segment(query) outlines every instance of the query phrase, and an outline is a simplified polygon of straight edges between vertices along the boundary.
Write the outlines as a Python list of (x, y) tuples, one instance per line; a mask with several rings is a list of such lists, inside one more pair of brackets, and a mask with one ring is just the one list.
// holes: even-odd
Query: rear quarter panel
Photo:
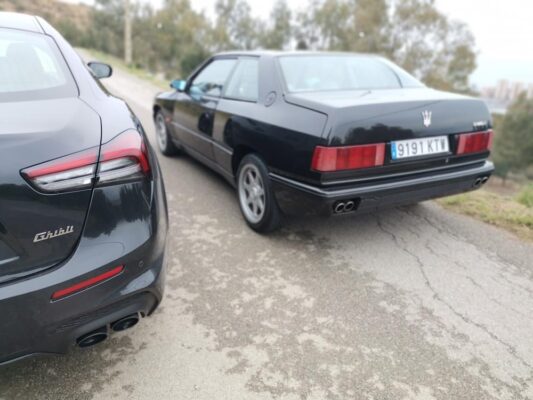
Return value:
[[(315, 146), (322, 141), (322, 133), (328, 117), (323, 114), (284, 103), (282, 100), (269, 107), (256, 103), (228, 100), (222, 100), (219, 104), (214, 127), (214, 138), (224, 149), (233, 150), (243, 147), (252, 150), (261, 156), (272, 171), (292, 176), (308, 177), (312, 153)], [(217, 161), (222, 164), (224, 169), (231, 171), (231, 161), (226, 155), (216, 151)]]
[(225, 171), (232, 173), (236, 166), (232, 162), (232, 154), (244, 148), (259, 154), (265, 161), (271, 171), (304, 180), (311, 180), (317, 177), (310, 170), (311, 158), (315, 146), (324, 142), (323, 136), (328, 118), (325, 113), (287, 103), (285, 100), (278, 70), (275, 61), (275, 56), (260, 56), (259, 69), (259, 98), (257, 102), (243, 101), (224, 98), (220, 99), (215, 117), (213, 135), (215, 142), (214, 154), (217, 162)]

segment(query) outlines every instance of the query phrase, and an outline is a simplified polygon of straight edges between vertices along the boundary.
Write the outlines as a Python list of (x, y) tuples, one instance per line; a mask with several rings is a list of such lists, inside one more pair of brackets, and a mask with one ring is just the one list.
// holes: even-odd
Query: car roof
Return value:
[(354, 56), (375, 57), (379, 57), (374, 54), (347, 52), (317, 51), (301, 50), (291, 51), (269, 50), (236, 50), (232, 51), (221, 52), (214, 55), (215, 57), (222, 56), (265, 56), (269, 57), (290, 56), (327, 56), (325, 55), (333, 56)]
[(43, 30), (36, 17), (31, 15), (19, 13), (11, 12), (0, 12), (0, 28), (6, 28), (24, 30), (39, 33), (44, 33)]

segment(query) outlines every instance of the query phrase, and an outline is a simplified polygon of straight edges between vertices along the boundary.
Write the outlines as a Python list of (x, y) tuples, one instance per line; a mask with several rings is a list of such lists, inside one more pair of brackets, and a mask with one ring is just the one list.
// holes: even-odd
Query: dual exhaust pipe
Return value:
[[(104, 341), (108, 338), (108, 325), (101, 327), (78, 338), (76, 342), (79, 347), (82, 348), (90, 347)], [(125, 330), (130, 328), (136, 325), (139, 321), (139, 313), (134, 313), (118, 320), (110, 324), (111, 330), (117, 332)]]
[(474, 188), (478, 188), (485, 184), (488, 181), (489, 177), (490, 176), (485, 176), (481, 177), (477, 177), (472, 186)]
[(333, 204), (333, 213), (335, 214), (339, 214), (348, 213), (354, 211), (356, 208), (356, 202), (353, 200), (349, 200), (345, 201), (339, 201)]

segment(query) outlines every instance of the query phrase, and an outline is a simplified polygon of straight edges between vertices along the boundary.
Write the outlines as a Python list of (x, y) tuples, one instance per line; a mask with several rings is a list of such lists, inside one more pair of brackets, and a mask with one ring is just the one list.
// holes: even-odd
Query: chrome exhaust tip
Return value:
[(138, 313), (134, 313), (125, 317), (120, 319), (121, 320), (116, 321), (111, 324), (111, 329), (116, 332), (122, 331), (130, 328), (136, 325), (139, 321), (139, 317)]
[(355, 206), (355, 205), (354, 201), (347, 201), (344, 207), (344, 212), (350, 212), (354, 210)]
[(77, 345), (81, 348), (85, 348), (90, 347), (99, 343), (107, 339), (108, 335), (108, 331), (106, 326), (104, 326), (84, 335), (77, 339)]
[(339, 202), (334, 205), (334, 213), (336, 213), (336, 214), (344, 212), (345, 208), (345, 203), (343, 202)]
[(474, 182), (472, 186), (473, 188), (477, 188), (481, 186), (482, 178), (476, 178), (476, 180)]
[(489, 176), (485, 176), (487, 177), (483, 177), (481, 180), (481, 185), (483, 185), (489, 180)]

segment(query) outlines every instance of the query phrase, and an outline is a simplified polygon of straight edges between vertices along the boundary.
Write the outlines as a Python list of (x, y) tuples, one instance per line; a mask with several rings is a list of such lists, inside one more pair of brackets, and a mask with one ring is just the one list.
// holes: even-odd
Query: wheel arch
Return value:
[(237, 177), (237, 169), (239, 169), (239, 166), (242, 160), (247, 154), (256, 153), (256, 151), (253, 147), (241, 144), (238, 144), (233, 150), (233, 154), (231, 157), (231, 167), (233, 174), (233, 176)]
[(237, 171), (242, 160), (246, 155), (251, 154), (256, 154), (264, 160), (261, 154), (256, 150), (258, 149), (248, 145), (240, 144), (235, 146), (233, 150), (232, 161), (231, 160), (232, 167), (232, 171), (236, 180), (237, 176)]

